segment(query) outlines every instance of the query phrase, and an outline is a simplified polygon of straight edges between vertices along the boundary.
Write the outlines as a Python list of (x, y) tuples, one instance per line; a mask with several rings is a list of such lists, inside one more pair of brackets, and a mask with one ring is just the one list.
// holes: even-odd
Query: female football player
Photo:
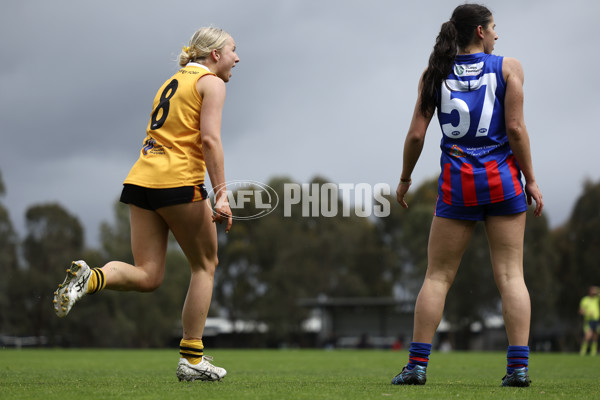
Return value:
[[(54, 302), (56, 314), (60, 317), (66, 316), (77, 301), (86, 294), (105, 289), (128, 291), (152, 291), (159, 287), (163, 280), (169, 230), (173, 233), (191, 266), (191, 278), (182, 313), (183, 335), (180, 345), (181, 356), (176, 374), (180, 380), (219, 380), (227, 374), (224, 369), (212, 365), (210, 357), (204, 356), (202, 338), (212, 295), (214, 274), (217, 264), (217, 231), (213, 222), (226, 223), (226, 232), (232, 227), (232, 216), (226, 195), (223, 151), (221, 139), (221, 118), (226, 92), (225, 83), (229, 81), (232, 69), (239, 61), (234, 40), (229, 33), (217, 28), (200, 28), (192, 37), (179, 56), (180, 70), (165, 82), (156, 94), (146, 136), (139, 157), (126, 178), (120, 200), (130, 206), (131, 242), (135, 266), (119, 261), (109, 262), (101, 268), (90, 268), (82, 261), (73, 262), (64, 281), (55, 293)], [(214, 216), (204, 184), (206, 170), (209, 175), (212, 186), (220, 190), (216, 192)]]
[[(441, 173), (439, 179), (438, 196), (429, 237), (427, 272), (415, 305), (413, 338), (409, 350), (409, 362), (391, 384), (425, 384), (427, 365), (435, 332), (441, 320), (446, 297), (477, 221), (483, 221), (488, 238), (495, 281), (501, 295), (504, 320), (508, 337), (507, 372), (502, 381), (502, 386), (529, 386), (528, 370), (530, 315), (530, 299), (523, 275), (523, 240), (527, 206), (535, 201), (534, 216), (540, 216), (543, 208), (542, 195), (535, 178), (531, 157), (529, 139), (523, 116), (523, 70), (519, 60), (492, 55), (497, 37), (493, 15), (486, 7), (475, 4), (464, 4), (455, 9), (450, 20), (443, 24), (426, 68), (419, 82), (418, 97), (404, 146), (402, 171), (396, 193), (398, 202), (407, 209), (405, 196), (411, 184), (411, 175), (422, 150), (427, 129), (436, 109), (443, 136), (441, 142)], [(521, 181), (522, 175), (526, 181), (524, 189)]]

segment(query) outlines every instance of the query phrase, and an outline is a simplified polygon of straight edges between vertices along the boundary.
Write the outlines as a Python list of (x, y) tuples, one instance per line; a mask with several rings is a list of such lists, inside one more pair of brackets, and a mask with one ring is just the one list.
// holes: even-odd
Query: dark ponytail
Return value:
[(454, 11), (450, 20), (442, 25), (432, 52), (429, 59), (428, 67), (422, 78), (421, 97), (419, 108), (422, 114), (426, 116), (432, 115), (436, 108), (439, 91), (442, 83), (447, 77), (452, 69), (458, 48), (464, 48), (471, 43), (475, 29), (479, 26), (487, 27), (491, 20), (492, 14), (485, 6), (474, 4), (465, 4), (457, 7)]
[(437, 101), (437, 94), (442, 81), (446, 79), (453, 65), (455, 57), (457, 53), (457, 31), (453, 21), (448, 21), (443, 24), (429, 59), (428, 67), (423, 76), (422, 82), (420, 110), (423, 115), (429, 116), (434, 112)]

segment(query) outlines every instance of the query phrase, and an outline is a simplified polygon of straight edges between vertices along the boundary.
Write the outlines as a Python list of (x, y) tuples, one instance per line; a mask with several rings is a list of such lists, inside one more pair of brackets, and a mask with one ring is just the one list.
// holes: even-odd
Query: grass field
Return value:
[(407, 351), (397, 352), (369, 350), (352, 351), (346, 350), (214, 350), (209, 353), (216, 358), (214, 363), (227, 369), (229, 374), (220, 382), (178, 382), (175, 371), (178, 355), (177, 350), (22, 350), (0, 349), (0, 399), (62, 399), (233, 399), (389, 399), (600, 399), (600, 358), (582, 357), (575, 354), (561, 354), (533, 353), (530, 362), (530, 375), (533, 382), (530, 388), (501, 388), (500, 382), (504, 372), (505, 354), (498, 352), (469, 352), (433, 353), (428, 370), (428, 383), (424, 386), (397, 387), (390, 384), (391, 378), (400, 371), (407, 358)]

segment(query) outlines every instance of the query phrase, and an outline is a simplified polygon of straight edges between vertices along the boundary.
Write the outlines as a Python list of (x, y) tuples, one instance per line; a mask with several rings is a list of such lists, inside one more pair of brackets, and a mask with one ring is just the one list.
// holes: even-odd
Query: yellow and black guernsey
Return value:
[(147, 129), (147, 134), (142, 147), (139, 158), (130, 171), (124, 183), (136, 185), (148, 188), (170, 188), (188, 186), (196, 186), (204, 183), (205, 173), (205, 162), (203, 153), (200, 126), (202, 99), (196, 88), (197, 81), (203, 76), (208, 74), (215, 75), (204, 66), (196, 63), (190, 63), (181, 69), (162, 85), (154, 99), (151, 117)]

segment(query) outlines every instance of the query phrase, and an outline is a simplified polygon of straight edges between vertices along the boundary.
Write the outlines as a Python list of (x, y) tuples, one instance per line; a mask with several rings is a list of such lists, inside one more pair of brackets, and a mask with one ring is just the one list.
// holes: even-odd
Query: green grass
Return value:
[(533, 353), (530, 362), (530, 374), (533, 384), (528, 388), (502, 388), (499, 383), (504, 373), (505, 354), (498, 352), (469, 352), (433, 353), (428, 371), (428, 383), (424, 386), (397, 387), (390, 384), (391, 378), (398, 373), (407, 360), (407, 352), (378, 351), (270, 350), (214, 350), (208, 353), (215, 357), (215, 364), (228, 369), (228, 376), (222, 382), (178, 382), (175, 371), (178, 355), (177, 350), (18, 350), (0, 349), (0, 399), (78, 399), (284, 399), (430, 399), (600, 399), (600, 357), (583, 357), (573, 354), (559, 354)]

